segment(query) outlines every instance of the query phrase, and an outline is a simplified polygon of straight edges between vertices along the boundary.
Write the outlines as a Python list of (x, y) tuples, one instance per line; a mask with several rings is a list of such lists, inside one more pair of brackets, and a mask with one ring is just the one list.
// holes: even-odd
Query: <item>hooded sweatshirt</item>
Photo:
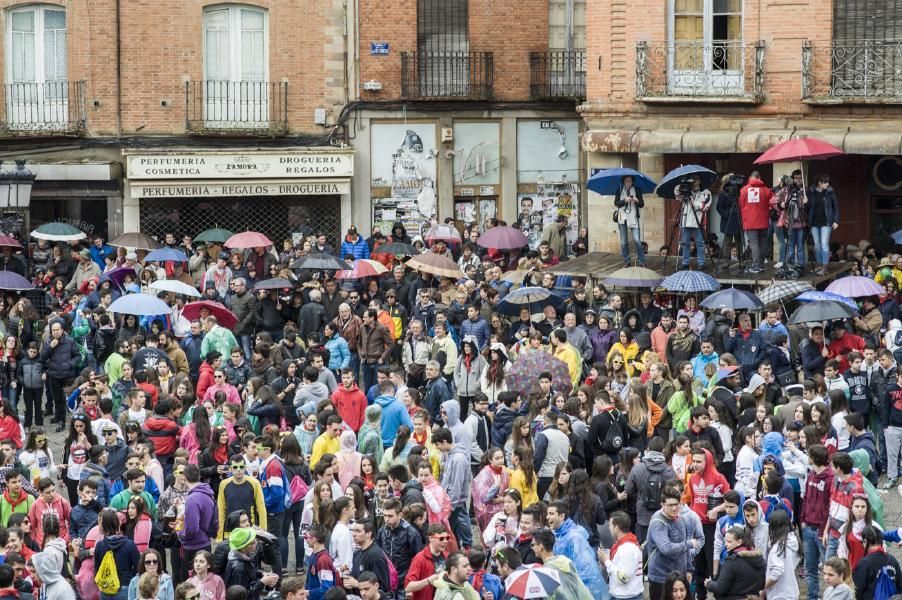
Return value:
[(769, 527), (758, 502), (753, 499), (748, 499), (743, 505), (742, 510), (750, 509), (754, 507), (757, 513), (757, 524), (753, 527), (750, 526), (748, 519), (746, 519), (745, 527), (749, 529), (751, 534), (751, 538), (754, 542), (755, 547), (763, 551), (767, 549), (769, 542)]
[(833, 468), (829, 465), (819, 473), (811, 468), (808, 475), (799, 518), (801, 523), (807, 526), (816, 527), (818, 531), (818, 537), (822, 536), (829, 518), (830, 497), (834, 480)]
[(598, 561), (593, 550), (588, 541), (588, 533), (584, 528), (577, 524), (571, 519), (567, 518), (554, 532), (555, 537), (554, 554), (566, 557), (572, 561), (580, 578), (595, 598), (603, 598), (608, 596), (608, 591), (600, 570)]
[(447, 416), (445, 426), (451, 431), (454, 444), (461, 446), (467, 450), (467, 455), (469, 460), (469, 449), (471, 448), (473, 441), (471, 432), (460, 419), (460, 403), (456, 400), (448, 400), (441, 404)]
[[(112, 536), (108, 536), (98, 541), (95, 547), (95, 576), (99, 570), (104, 557), (108, 552), (112, 552), (116, 566), (120, 586), (125, 587), (137, 573), (140, 559), (140, 554), (135, 543), (124, 535), (118, 534)], [(56, 571), (59, 572), (59, 566)]]
[(769, 225), (769, 216), (770, 200), (773, 194), (769, 187), (761, 180), (757, 178), (750, 178), (747, 184), (740, 192), (739, 203), (743, 228), (744, 230), (767, 229)]
[(411, 417), (403, 403), (394, 396), (388, 395), (380, 395), (375, 399), (375, 403), (382, 409), (380, 425), (382, 443), (385, 448), (393, 446), (399, 426), (406, 425), (412, 432), (413, 426)]
[(636, 498), (637, 524), (647, 527), (652, 516), (656, 511), (648, 510), (642, 500), (642, 493), (643, 483), (651, 473), (663, 473), (663, 481), (669, 481), (676, 478), (674, 471), (667, 463), (663, 453), (649, 450), (645, 452), (642, 462), (634, 467), (629, 473), (625, 488), (629, 498)]
[(444, 465), (444, 473), (442, 479), (442, 485), (446, 490), (451, 501), (452, 510), (465, 505), (467, 501), (472, 478), (469, 455), (469, 445), (464, 445), (456, 442), (446, 457)]
[(69, 503), (62, 498), (59, 494), (54, 493), (53, 499), (50, 503), (46, 503), (43, 496), (39, 496), (29, 511), (28, 516), (32, 529), (32, 537), (39, 546), (43, 546), (43, 531), (41, 523), (44, 513), (50, 513), (54, 514), (59, 518), (60, 528), (59, 536), (68, 542), (69, 538), (69, 525), (71, 509)]
[(794, 600), (799, 598), (798, 580), (795, 574), (795, 569), (799, 561), (799, 543), (795, 533), (791, 531), (787, 536), (785, 543), (779, 543), (770, 547), (767, 558), (766, 580), (777, 582), (767, 590), (767, 597), (772, 600)]
[(302, 411), (306, 416), (314, 413), (319, 402), (329, 398), (330, 394), (328, 386), (321, 382), (317, 381), (312, 383), (305, 383), (300, 386), (295, 394), (294, 401), (294, 405), (296, 409)]
[(59, 562), (57, 557), (51, 552), (41, 552), (32, 556), (32, 562), (37, 573), (43, 584), (41, 597), (47, 600), (75, 600), (75, 594), (73, 589), (63, 578), (61, 574), (62, 566)]
[(711, 499), (718, 498), (722, 499), (723, 494), (730, 490), (730, 484), (723, 475), (716, 470), (713, 458), (709, 450), (705, 449), (705, 465), (701, 473), (695, 473), (690, 477), (688, 486), (689, 502), (690, 508), (697, 514), (704, 524), (712, 523), (708, 517), (709, 503)]
[(343, 385), (339, 386), (332, 395), (332, 400), (335, 405), (336, 411), (342, 418), (345, 424), (351, 428), (355, 434), (359, 431), (364, 421), (367, 404), (366, 396), (359, 388), (356, 383), (352, 383), (351, 387), (347, 388)]
[(218, 530), (218, 517), (212, 489), (207, 483), (200, 483), (189, 492), (186, 500), (184, 529), (179, 534), (179, 539), (186, 550), (196, 550), (208, 547), (211, 539)]

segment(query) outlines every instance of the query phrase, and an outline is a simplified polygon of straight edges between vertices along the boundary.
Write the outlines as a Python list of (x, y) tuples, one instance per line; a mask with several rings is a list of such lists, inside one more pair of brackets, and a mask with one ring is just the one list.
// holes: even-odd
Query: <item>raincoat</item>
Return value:
[(589, 535), (587, 531), (568, 517), (558, 529), (554, 530), (555, 540), (554, 551), (555, 555), (561, 555), (571, 560), (580, 580), (584, 583), (594, 598), (599, 599), (608, 597), (607, 586), (603, 578), (594, 552), (588, 542)]
[(496, 473), (491, 466), (487, 465), (474, 478), (472, 486), (472, 501), (476, 520), (480, 529), (484, 530), (493, 515), (502, 510), (502, 503), (492, 503), (494, 498), (500, 498), (508, 488), (510, 483), (510, 471), (502, 466), (500, 473)]

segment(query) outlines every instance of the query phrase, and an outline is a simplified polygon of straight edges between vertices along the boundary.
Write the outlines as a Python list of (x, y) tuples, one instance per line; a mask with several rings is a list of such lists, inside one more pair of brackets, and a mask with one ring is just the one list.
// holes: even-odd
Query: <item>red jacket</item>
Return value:
[(748, 184), (741, 189), (739, 201), (743, 230), (767, 229), (769, 225), (769, 211), (770, 201), (774, 193), (760, 179), (750, 178)]
[(364, 421), (365, 411), (367, 407), (367, 400), (365, 395), (358, 387), (355, 382), (350, 389), (346, 389), (343, 385), (339, 385), (332, 395), (332, 400), (336, 408), (337, 413), (341, 416), (343, 420), (356, 434), (360, 429)]
[(144, 383), (137, 383), (135, 386), (144, 391), (149, 404), (147, 407), (149, 411), (154, 408), (158, 400), (159, 392), (158, 388), (152, 384), (146, 382)]
[(0, 439), (8, 439), (13, 441), (17, 449), (22, 450), (23, 445), (20, 426), (19, 422), (12, 417), (7, 415), (0, 419)]
[(834, 474), (831, 466), (827, 466), (820, 474), (810, 470), (806, 482), (806, 487), (799, 518), (802, 524), (818, 528), (818, 536), (822, 535), (829, 518), (830, 497), (833, 488)]
[(845, 482), (841, 481), (838, 476), (834, 478), (830, 499), (828, 529), (831, 537), (839, 537), (841, 531), (851, 516), (850, 509), (855, 495), (864, 494), (863, 479), (861, 473), (856, 469)]
[(196, 399), (202, 399), (207, 389), (215, 383), (214, 374), (214, 369), (212, 365), (205, 361), (203, 361), (199, 369), (199, 377), (196, 392)]
[(838, 370), (841, 375), (849, 369), (849, 364), (847, 358), (847, 354), (852, 351), (863, 352), (865, 345), (864, 339), (856, 335), (847, 332), (841, 338), (831, 340), (828, 346), (830, 358), (836, 358), (839, 362)]
[(157, 456), (162, 458), (172, 456), (178, 447), (179, 427), (177, 423), (168, 417), (154, 414), (147, 418), (142, 428), (145, 436), (151, 440), (154, 444)]
[(695, 473), (690, 477), (688, 487), (689, 501), (690, 507), (700, 518), (703, 524), (710, 524), (715, 522), (708, 519), (708, 498), (713, 495), (721, 496), (730, 490), (730, 485), (726, 478), (715, 469), (713, 456), (706, 448), (704, 452), (706, 457), (704, 470), (700, 473)]
[[(403, 583), (405, 588), (410, 582), (426, 579), (435, 573), (434, 565), (431, 551), (428, 544), (427, 544), (422, 551), (416, 554), (412, 560), (406, 576)], [(433, 600), (435, 589), (432, 585), (428, 585), (421, 590), (408, 595), (409, 600)]]

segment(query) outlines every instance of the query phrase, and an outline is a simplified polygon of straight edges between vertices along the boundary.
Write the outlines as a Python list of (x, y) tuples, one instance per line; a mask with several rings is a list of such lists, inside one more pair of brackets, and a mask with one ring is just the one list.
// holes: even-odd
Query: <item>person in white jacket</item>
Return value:
[(799, 589), (795, 571), (799, 561), (799, 543), (787, 511), (775, 511), (770, 514), (769, 527), (769, 550), (767, 556), (767, 562), (765, 580), (765, 592), (768, 600), (797, 600), (799, 596)]
[(610, 530), (615, 540), (610, 550), (599, 548), (598, 553), (599, 561), (603, 563), (609, 577), (609, 591), (611, 599), (622, 600), (642, 600), (644, 591), (643, 576), (643, 560), (642, 551), (637, 539), (634, 534), (630, 533), (630, 518), (625, 512), (617, 511), (610, 516), (609, 523)]
[(355, 508), (352, 500), (345, 495), (335, 500), (333, 507), (337, 520), (331, 532), (329, 547), (329, 553), (336, 569), (342, 572), (345, 567), (349, 570), (352, 566), (355, 545), (348, 525), (355, 513)]

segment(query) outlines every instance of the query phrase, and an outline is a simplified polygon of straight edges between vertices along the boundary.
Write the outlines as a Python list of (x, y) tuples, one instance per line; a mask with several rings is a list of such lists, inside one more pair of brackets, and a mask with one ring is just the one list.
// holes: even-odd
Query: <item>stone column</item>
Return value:
[[(613, 203), (613, 196), (603, 196), (587, 190), (587, 214), (584, 221), (589, 229), (590, 252), (619, 252), (619, 235), (617, 227), (612, 221)], [(620, 167), (622, 163), (623, 155), (616, 153), (606, 153), (586, 152), (587, 174), (591, 175), (593, 169), (602, 169)]]
[[(669, 201), (659, 197), (652, 192), (643, 195), (644, 205), (642, 212), (642, 238), (648, 245), (649, 254), (656, 255), (659, 247), (667, 243), (670, 232), (666, 217), (665, 202)], [(639, 153), (637, 169), (655, 181), (660, 181), (665, 174), (664, 154)]]

